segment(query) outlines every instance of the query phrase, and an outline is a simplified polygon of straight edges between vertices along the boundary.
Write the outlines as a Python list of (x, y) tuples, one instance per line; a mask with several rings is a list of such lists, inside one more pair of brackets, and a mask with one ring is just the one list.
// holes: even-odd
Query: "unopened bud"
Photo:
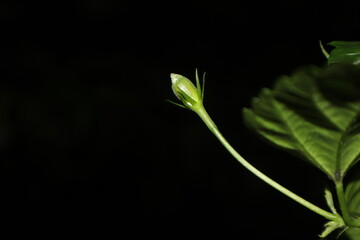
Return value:
[(197, 87), (187, 78), (181, 75), (172, 73), (171, 75), (172, 87), (174, 93), (178, 99), (182, 101), (183, 105), (187, 108), (192, 110), (196, 110), (196, 108), (202, 106), (202, 98), (201, 89), (199, 89), (199, 84), (197, 81)]

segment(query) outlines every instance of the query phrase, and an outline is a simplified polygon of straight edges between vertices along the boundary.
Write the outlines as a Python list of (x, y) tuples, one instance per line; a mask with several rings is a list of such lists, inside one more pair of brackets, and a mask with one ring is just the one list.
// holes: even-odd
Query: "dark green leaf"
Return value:
[(345, 198), (349, 213), (354, 218), (360, 220), (360, 171), (358, 171), (356, 175), (352, 178), (348, 184), (347, 184), (345, 192)]
[[(350, 228), (343, 234), (346, 240), (360, 240), (360, 228)], [(341, 239), (343, 239), (342, 237)]]
[(352, 41), (334, 41), (327, 44), (335, 47), (336, 48), (332, 50), (329, 55), (328, 62), (329, 64), (338, 63), (348, 63), (359, 64), (360, 62), (360, 42)]
[(270, 142), (282, 148), (296, 153), (320, 169), (334, 180), (344, 176), (348, 169), (359, 160), (360, 148), (360, 120), (358, 116), (360, 112), (360, 68), (350, 65), (332, 65), (325, 68), (320, 68), (311, 66), (297, 71), (291, 76), (286, 76), (278, 79), (273, 89), (263, 89), (258, 97), (253, 99), (251, 109), (244, 109), (244, 120), (248, 126)]

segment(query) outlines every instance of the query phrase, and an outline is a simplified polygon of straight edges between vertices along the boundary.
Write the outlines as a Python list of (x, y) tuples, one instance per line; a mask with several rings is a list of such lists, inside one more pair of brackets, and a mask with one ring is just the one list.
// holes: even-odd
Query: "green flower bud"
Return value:
[(183, 105), (187, 108), (195, 111), (198, 107), (202, 106), (202, 89), (201, 91), (200, 86), (197, 75), (196, 74), (197, 82), (197, 87), (187, 78), (181, 75), (172, 73), (170, 76), (171, 76), (172, 85), (172, 89), (175, 95), (178, 99), (182, 101)]

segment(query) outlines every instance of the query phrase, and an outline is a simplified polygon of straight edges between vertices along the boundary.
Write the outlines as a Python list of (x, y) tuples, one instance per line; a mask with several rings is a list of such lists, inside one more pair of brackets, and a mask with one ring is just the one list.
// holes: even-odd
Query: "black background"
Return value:
[(241, 112), (262, 87), (271, 87), (277, 77), (291, 72), (298, 67), (309, 64), (323, 65), (325, 60), (320, 51), (318, 40), (359, 40), (359, 1), (342, 1), (332, 6), (328, 2), (300, 1), (237, 2), (181, 1), (137, 1), (92, 0), (67, 2), (61, 1), (1, 1), (0, 6), (1, 35), (0, 54), (0, 172), (2, 232), (51, 239), (59, 236), (134, 239), (315, 239), (322, 229), (323, 219), (264, 184), (239, 165), (221, 146), (195, 114), (167, 103), (166, 99), (174, 100), (169, 77), (171, 72), (179, 73), (193, 79), (195, 68), (207, 73), (205, 105), (222, 132), (240, 153), (258, 168), (301, 196), (324, 208), (323, 189), (329, 181), (320, 171), (301, 161), (266, 144), (251, 134), (243, 125)]

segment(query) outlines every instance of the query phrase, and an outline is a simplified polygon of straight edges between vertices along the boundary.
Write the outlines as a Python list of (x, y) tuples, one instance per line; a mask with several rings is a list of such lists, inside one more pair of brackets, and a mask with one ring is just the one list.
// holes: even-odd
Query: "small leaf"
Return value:
[(356, 64), (356, 65), (360, 63), (360, 42), (354, 41), (334, 41), (327, 44), (336, 47), (330, 52), (328, 60), (328, 64), (339, 63), (351, 63)]
[[(246, 124), (265, 139), (279, 147), (301, 156), (324, 172), (335, 181), (343, 177), (350, 167), (359, 160), (360, 148), (360, 120), (358, 116), (360, 112), (360, 93), (360, 85), (360, 68), (352, 65), (344, 65), (336, 64), (324, 68), (320, 68), (312, 66), (298, 70), (292, 76), (285, 76), (278, 79), (273, 89), (263, 89), (257, 98), (253, 99), (251, 109), (244, 109), (244, 119)], [(343, 86), (351, 86), (350, 90)], [(347, 97), (350, 91), (351, 97)]]
[(327, 222), (324, 227), (325, 227), (325, 228), (321, 234), (320, 233), (319, 237), (324, 238), (326, 237), (331, 233), (336, 230), (340, 228), (342, 228), (345, 226), (334, 221), (329, 221), (331, 222)]
[(336, 214), (337, 212), (334, 204), (333, 197), (331, 192), (327, 187), (325, 190), (325, 196), (326, 202), (331, 211)]
[(329, 58), (329, 54), (325, 49), (321, 41), (319, 41), (320, 48), (323, 54), (326, 58), (327, 60)]

